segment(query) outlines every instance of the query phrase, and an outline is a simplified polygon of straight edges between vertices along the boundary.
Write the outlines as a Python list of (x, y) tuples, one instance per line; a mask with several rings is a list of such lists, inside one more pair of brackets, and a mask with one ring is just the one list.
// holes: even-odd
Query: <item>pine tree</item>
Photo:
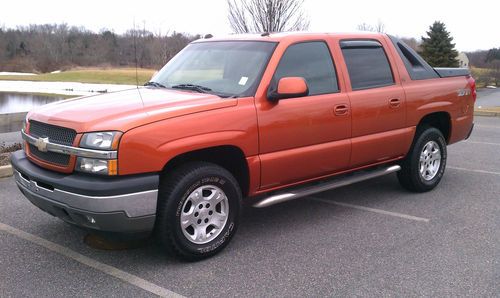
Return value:
[(436, 21), (429, 28), (430, 30), (426, 32), (428, 37), (422, 37), (421, 51), (420, 54), (432, 67), (459, 67), (459, 61), (457, 60), (458, 54), (455, 48), (455, 44), (451, 42), (453, 39), (448, 32), (444, 23)]

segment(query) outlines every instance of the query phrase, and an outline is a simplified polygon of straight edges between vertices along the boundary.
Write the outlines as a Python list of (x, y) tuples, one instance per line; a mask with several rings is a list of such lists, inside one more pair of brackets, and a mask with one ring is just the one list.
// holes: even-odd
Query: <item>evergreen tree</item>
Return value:
[(459, 63), (457, 59), (458, 53), (455, 49), (455, 44), (451, 42), (453, 39), (448, 32), (444, 23), (436, 21), (429, 28), (430, 30), (426, 32), (428, 37), (422, 37), (421, 51), (420, 54), (432, 67), (458, 67)]

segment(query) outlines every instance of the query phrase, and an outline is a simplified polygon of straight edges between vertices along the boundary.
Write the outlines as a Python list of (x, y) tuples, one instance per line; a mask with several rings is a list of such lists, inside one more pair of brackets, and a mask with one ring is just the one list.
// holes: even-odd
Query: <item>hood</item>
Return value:
[(117, 130), (124, 132), (132, 128), (149, 123), (178, 116), (227, 107), (237, 105), (237, 99), (222, 98), (215, 95), (186, 91), (156, 88), (140, 88), (140, 90), (134, 88), (127, 90), (105, 94), (96, 95), (65, 100), (45, 105), (29, 113), (29, 119), (75, 129), (78, 133), (92, 131)]

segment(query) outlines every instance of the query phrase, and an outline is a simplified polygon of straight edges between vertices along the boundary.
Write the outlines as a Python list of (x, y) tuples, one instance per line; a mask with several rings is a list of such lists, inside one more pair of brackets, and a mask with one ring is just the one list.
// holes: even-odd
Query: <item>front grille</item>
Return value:
[(50, 142), (65, 145), (71, 146), (76, 136), (76, 131), (72, 129), (62, 127), (43, 123), (36, 121), (30, 120), (30, 135), (36, 138), (43, 137), (48, 137)]
[(63, 154), (54, 152), (43, 152), (38, 150), (36, 146), (29, 144), (30, 152), (32, 155), (41, 160), (51, 163), (63, 166), (67, 166), (69, 164), (70, 156), (70, 155)]
[[(71, 129), (30, 120), (30, 126), (29, 133), (32, 137), (37, 138), (43, 137), (44, 138), (48, 138), (49, 142), (69, 146), (73, 145), (74, 140), (76, 136), (76, 131)], [(43, 161), (62, 166), (68, 166), (70, 159), (70, 155), (52, 152), (45, 152), (39, 151), (37, 147), (30, 144), (29, 146), (30, 152), (33, 156)]]

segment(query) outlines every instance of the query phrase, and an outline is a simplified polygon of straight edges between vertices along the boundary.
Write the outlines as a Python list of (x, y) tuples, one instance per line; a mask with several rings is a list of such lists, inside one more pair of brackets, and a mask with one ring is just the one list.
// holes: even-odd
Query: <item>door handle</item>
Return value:
[(349, 109), (347, 105), (345, 104), (339, 104), (334, 107), (334, 114), (338, 116), (348, 115)]
[(394, 98), (389, 101), (389, 106), (392, 108), (399, 108), (401, 105), (401, 100), (398, 98)]

